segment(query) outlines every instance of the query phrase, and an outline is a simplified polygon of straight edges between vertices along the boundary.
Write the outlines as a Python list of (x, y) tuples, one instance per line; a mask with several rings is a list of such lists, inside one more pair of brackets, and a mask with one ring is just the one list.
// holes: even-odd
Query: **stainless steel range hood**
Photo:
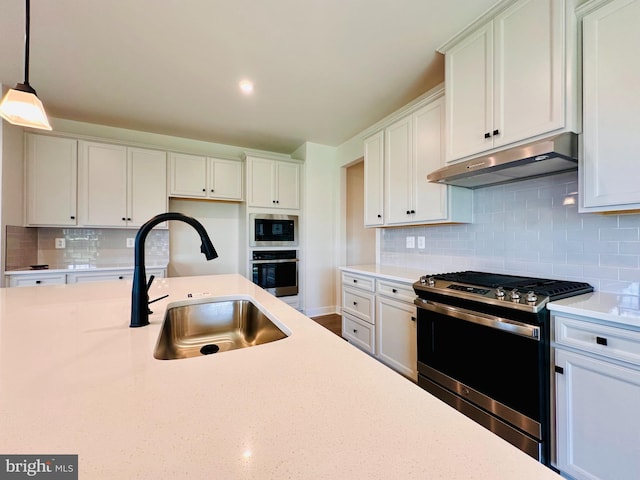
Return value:
[(463, 162), (444, 167), (431, 173), (426, 177), (429, 182), (453, 185), (474, 189), (485, 186), (513, 182), (519, 180), (549, 175), (577, 169), (578, 155), (577, 133), (567, 132), (541, 140)]

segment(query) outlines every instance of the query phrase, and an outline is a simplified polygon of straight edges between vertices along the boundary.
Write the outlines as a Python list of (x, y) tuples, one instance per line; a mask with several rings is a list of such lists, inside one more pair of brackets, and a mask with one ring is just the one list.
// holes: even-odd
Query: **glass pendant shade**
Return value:
[(33, 89), (28, 85), (22, 84), (18, 84), (15, 89), (8, 90), (0, 103), (0, 116), (12, 124), (25, 127), (48, 130), (52, 130), (43, 106)]

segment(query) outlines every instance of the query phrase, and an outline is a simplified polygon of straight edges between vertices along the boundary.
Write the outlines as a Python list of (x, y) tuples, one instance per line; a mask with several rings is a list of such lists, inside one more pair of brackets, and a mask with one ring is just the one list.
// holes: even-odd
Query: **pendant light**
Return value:
[(18, 83), (14, 89), (10, 89), (5, 95), (0, 103), (0, 116), (12, 124), (21, 126), (47, 130), (52, 130), (42, 104), (38, 98), (35, 91), (29, 83), (29, 54), (30, 10), (30, 0), (26, 0), (25, 50), (25, 76), (24, 83)]

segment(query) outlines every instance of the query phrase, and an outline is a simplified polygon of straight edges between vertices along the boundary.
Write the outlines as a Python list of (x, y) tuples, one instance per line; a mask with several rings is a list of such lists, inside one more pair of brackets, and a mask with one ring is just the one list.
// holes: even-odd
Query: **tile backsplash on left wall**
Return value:
[[(6, 271), (24, 269), (36, 264), (46, 264), (51, 269), (81, 269), (107, 267), (125, 267), (134, 265), (134, 249), (127, 246), (127, 239), (135, 238), (137, 230), (126, 229), (74, 228), (63, 228), (7, 226)], [(169, 230), (153, 229), (145, 241), (145, 257), (148, 265), (166, 265), (169, 260)], [(56, 248), (56, 239), (64, 239), (65, 248)]]

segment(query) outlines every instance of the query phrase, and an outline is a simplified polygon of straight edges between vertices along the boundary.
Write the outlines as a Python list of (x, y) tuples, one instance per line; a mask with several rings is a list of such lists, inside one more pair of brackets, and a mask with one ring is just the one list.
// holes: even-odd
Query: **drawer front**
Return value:
[(349, 288), (343, 288), (343, 310), (344, 310), (370, 323), (374, 324), (374, 295), (372, 294)]
[(348, 286), (360, 289), (371, 292), (375, 292), (375, 282), (374, 278), (355, 274), (347, 273), (342, 273), (342, 281), (343, 287)]
[(342, 320), (342, 336), (354, 345), (372, 355), (374, 354), (374, 327), (371, 325), (359, 319), (348, 314), (343, 313)]
[(15, 275), (11, 276), (9, 281), (10, 287), (42, 286), (47, 285), (60, 285), (66, 283), (66, 274), (50, 274), (48, 275), (38, 275), (30, 276)]
[(586, 321), (555, 315), (554, 319), (555, 325), (555, 344), (564, 345), (609, 358), (625, 361), (640, 366), (640, 332), (634, 331), (597, 324)]
[(133, 273), (129, 271), (125, 273), (101, 273), (79, 274), (69, 274), (69, 283), (83, 283), (103, 281), (122, 280), (131, 280), (133, 277)]
[(376, 284), (376, 293), (382, 295), (402, 301), (413, 303), (416, 296), (412, 286), (413, 285), (385, 280), (378, 280)]

